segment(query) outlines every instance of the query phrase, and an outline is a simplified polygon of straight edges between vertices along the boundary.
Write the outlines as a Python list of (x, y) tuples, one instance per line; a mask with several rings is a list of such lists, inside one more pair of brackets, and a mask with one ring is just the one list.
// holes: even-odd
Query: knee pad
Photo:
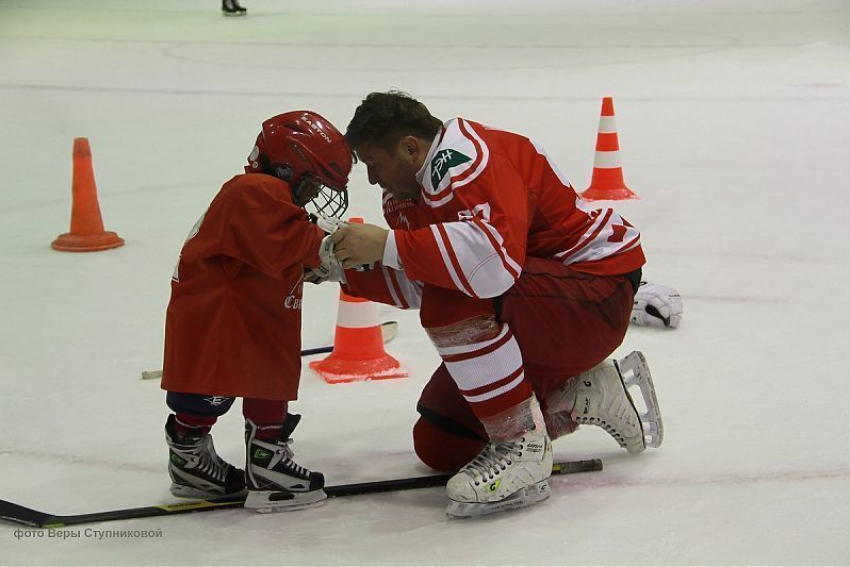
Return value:
[(236, 398), (199, 394), (181, 393), (168, 391), (166, 398), (166, 402), (169, 408), (176, 413), (181, 413), (207, 417), (218, 417), (225, 414), (230, 408)]
[(420, 417), (413, 428), (414, 448), (417, 455), (424, 464), (436, 470), (455, 473), (477, 456), (486, 443), (477, 439), (455, 435), (441, 428), (424, 417)]

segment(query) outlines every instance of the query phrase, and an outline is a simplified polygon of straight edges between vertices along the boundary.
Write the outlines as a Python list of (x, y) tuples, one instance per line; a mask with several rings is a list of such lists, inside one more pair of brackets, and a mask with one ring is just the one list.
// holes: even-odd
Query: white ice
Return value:
[[(664, 445), (637, 456), (626, 455), (602, 430), (586, 428), (555, 443), (556, 458), (603, 458), (603, 472), (551, 480), (553, 498), (540, 506), (488, 519), (459, 521), (446, 518), (442, 489), (331, 500), (318, 509), (263, 517), (238, 510), (97, 525), (94, 529), (161, 530), (161, 538), (89, 538), (83, 527), (18, 537), (12, 525), (0, 525), (0, 564), (376, 564), (850, 565), (850, 230), (850, 7), (846, 1), (460, 1), (245, 1), (248, 18), (222, 18), (217, 0), (2, 0), (0, 18), (0, 498), (58, 514), (170, 502), (162, 427), (167, 411), (157, 382), (140, 380), (140, 371), (160, 368), (169, 279), (183, 238), (223, 182), (241, 169), (263, 119), (286, 110), (311, 107), (344, 128), (360, 99), (373, 90), (405, 89), (443, 118), (461, 116), (524, 133), (542, 144), (580, 191), (589, 185), (601, 97), (614, 97), (625, 178), (641, 200), (615, 203), (617, 209), (643, 232), (647, 279), (676, 287), (685, 298), (685, 321), (677, 331), (633, 327), (616, 354), (642, 349), (651, 364), (667, 429)], [(387, 347), (411, 370), (406, 380), (330, 386), (305, 369), (296, 411), (305, 416), (296, 434), (299, 460), (339, 483), (426, 474), (411, 450), (417, 396), (438, 360), (413, 314), (381, 307), (381, 319), (401, 321), (398, 339)], [(69, 225), (71, 148), (74, 137), (90, 138), (104, 223), (127, 241), (122, 249), (90, 254), (56, 253), (48, 244)], [(304, 346), (330, 344), (335, 326), (337, 289), (330, 285), (306, 291)], [(234, 462), (243, 458), (241, 413), (237, 406), (213, 430), (219, 452)], [(351, 213), (379, 223), (379, 195), (358, 165), (351, 186)]]

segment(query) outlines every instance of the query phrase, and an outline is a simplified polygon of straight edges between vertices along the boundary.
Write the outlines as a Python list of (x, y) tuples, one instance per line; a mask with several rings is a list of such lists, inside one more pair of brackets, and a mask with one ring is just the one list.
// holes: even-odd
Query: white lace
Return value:
[(463, 468), (460, 472), (472, 475), (475, 485), (495, 479), (513, 463), (511, 456), (521, 457), (525, 438), (523, 437), (518, 441), (512, 441), (496, 443), (490, 442), (485, 447), (473, 460)]

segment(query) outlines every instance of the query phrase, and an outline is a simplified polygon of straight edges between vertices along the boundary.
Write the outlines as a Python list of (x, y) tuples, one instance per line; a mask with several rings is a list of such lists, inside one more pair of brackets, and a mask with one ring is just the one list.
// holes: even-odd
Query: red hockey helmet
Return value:
[[(264, 121), (254, 148), (249, 157), (246, 172), (264, 173), (276, 176), (286, 181), (291, 185), (296, 203), (300, 205), (312, 204), (313, 213), (338, 217), (344, 213), (348, 205), (347, 182), (353, 163), (353, 155), (342, 134), (326, 119), (315, 112), (301, 110), (281, 114)], [(298, 202), (305, 198), (307, 202)]]

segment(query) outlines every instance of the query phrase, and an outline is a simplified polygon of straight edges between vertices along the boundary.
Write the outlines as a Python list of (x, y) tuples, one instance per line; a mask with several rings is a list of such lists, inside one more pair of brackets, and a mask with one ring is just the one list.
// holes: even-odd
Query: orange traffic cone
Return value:
[(400, 368), (400, 363), (384, 351), (382, 332), (376, 304), (368, 300), (351, 296), (340, 290), (339, 304), (333, 351), (328, 357), (320, 361), (310, 362), (309, 366), (327, 382), (331, 384), (406, 377), (408, 373)]
[[(398, 361), (386, 353), (383, 346), (383, 336), (376, 306), (373, 302), (348, 295), (341, 288), (339, 299), (337, 321), (333, 351), (325, 360), (311, 362), (309, 366), (328, 383), (341, 383), (407, 377), (407, 372), (402, 370)], [(364, 223), (362, 218), (356, 217), (349, 219), (349, 223)]]
[(63, 251), (81, 252), (105, 250), (122, 246), (125, 242), (116, 233), (105, 231), (97, 198), (97, 191), (92, 166), (92, 157), (88, 138), (75, 138), (73, 153), (72, 208), (70, 233), (61, 234), (51, 245), (53, 249)]
[(624, 183), (612, 97), (604, 97), (602, 105), (591, 184), (580, 196), (587, 201), (602, 200), (619, 200), (640, 199)]

